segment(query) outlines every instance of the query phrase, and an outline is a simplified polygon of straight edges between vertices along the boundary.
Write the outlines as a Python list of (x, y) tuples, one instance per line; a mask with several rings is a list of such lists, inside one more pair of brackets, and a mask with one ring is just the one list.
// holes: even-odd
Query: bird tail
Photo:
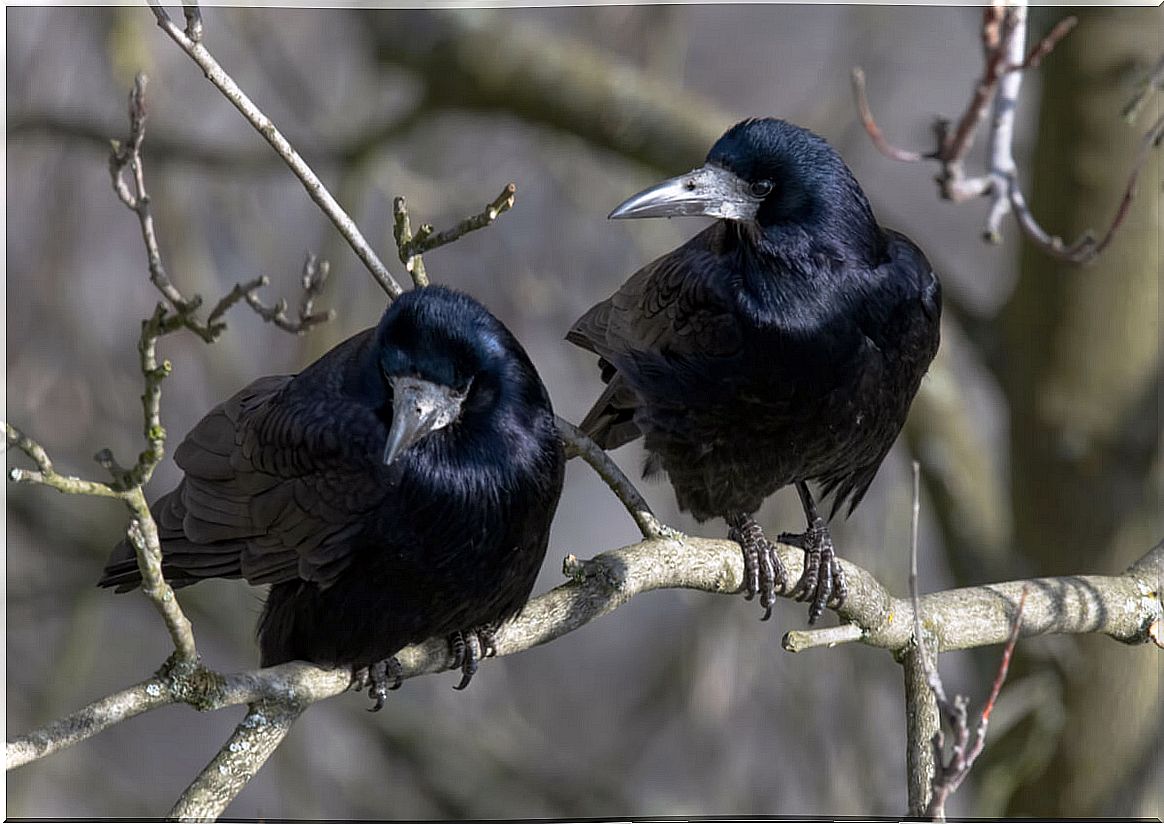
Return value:
[(609, 450), (623, 445), (641, 436), (641, 431), (633, 420), (637, 399), (632, 391), (624, 382), (620, 374), (615, 373), (594, 405), (580, 424), (580, 428), (602, 449)]

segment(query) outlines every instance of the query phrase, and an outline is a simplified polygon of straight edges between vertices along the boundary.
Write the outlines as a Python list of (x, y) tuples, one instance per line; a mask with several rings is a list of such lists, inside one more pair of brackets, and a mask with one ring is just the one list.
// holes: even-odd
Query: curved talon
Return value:
[(824, 522), (818, 517), (812, 523), (808, 530), (801, 535), (781, 534), (780, 541), (801, 547), (805, 551), (804, 573), (788, 595), (801, 602), (810, 602), (809, 615), (809, 625), (816, 624), (827, 606), (840, 606), (848, 593), (844, 574), (837, 559), (830, 535)]
[(368, 669), (371, 685), (368, 691), (369, 697), (375, 699), (375, 704), (368, 711), (377, 712), (383, 707), (387, 694), (386, 682), (387, 678), (387, 661), (380, 661), (372, 664)]
[(464, 690), (468, 686), (478, 669), (482, 648), (482, 644), (477, 631), (470, 631), (465, 634), (457, 633), (463, 640), (465, 651), (461, 668), (463, 674), (460, 683), (453, 688), (457, 690)]
[(391, 657), (353, 671), (352, 689), (363, 692), (367, 688), (368, 696), (376, 702), (367, 711), (377, 713), (384, 705), (388, 691), (399, 689), (403, 682), (403, 669), (396, 657)]

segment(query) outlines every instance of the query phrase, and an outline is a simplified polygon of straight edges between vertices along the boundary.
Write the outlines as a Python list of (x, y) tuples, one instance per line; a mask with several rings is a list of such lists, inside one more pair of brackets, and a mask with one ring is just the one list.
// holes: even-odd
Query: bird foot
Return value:
[(453, 632), (448, 638), (452, 660), (451, 668), (462, 670), (462, 679), (455, 689), (462, 690), (468, 686), (478, 669), (480, 659), (496, 655), (495, 638), (496, 626), (487, 625), (468, 630)]
[(845, 600), (847, 593), (847, 586), (843, 570), (836, 555), (829, 531), (822, 519), (817, 518), (804, 534), (781, 533), (778, 541), (799, 547), (805, 551), (804, 573), (788, 596), (802, 602), (810, 600), (809, 625), (815, 624), (827, 606), (839, 607)]
[(786, 571), (776, 552), (776, 548), (765, 536), (761, 527), (751, 516), (737, 515), (729, 518), (729, 539), (739, 543), (743, 551), (745, 571), (745, 599), (752, 600), (758, 593), (761, 605), (765, 610), (761, 620), (769, 620), (776, 596), (785, 592), (788, 583)]
[(383, 706), (389, 690), (399, 689), (403, 680), (403, 673), (401, 665), (395, 657), (391, 657), (364, 667), (354, 669), (351, 688), (358, 692), (362, 692), (367, 688), (369, 697), (375, 700), (374, 706), (368, 709), (371, 712), (379, 711)]

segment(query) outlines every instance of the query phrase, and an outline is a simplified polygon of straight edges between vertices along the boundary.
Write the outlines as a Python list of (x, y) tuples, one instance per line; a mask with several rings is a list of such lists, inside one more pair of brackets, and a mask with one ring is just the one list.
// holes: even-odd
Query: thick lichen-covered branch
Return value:
[[(1149, 629), (1161, 616), (1159, 584), (1164, 572), (1164, 542), (1119, 576), (1075, 576), (1012, 582), (933, 593), (920, 598), (924, 629), (936, 652), (1004, 643), (1013, 629), (1014, 612), (1024, 586), (1029, 590), (1021, 635), (1097, 632), (1129, 644), (1149, 642)], [(675, 535), (649, 539), (569, 565), (572, 580), (530, 601), (516, 618), (500, 626), (494, 638), (497, 656), (515, 654), (563, 636), (611, 612), (641, 594), (655, 590), (678, 588), (725, 594), (737, 594), (743, 582), (743, 560), (738, 545), (731, 541)], [(298, 661), (267, 669), (227, 675), (218, 675), (201, 667), (171, 668), (166, 674), (8, 743), (8, 767), (18, 766), (95, 735), (116, 721), (166, 703), (187, 703), (202, 710), (273, 700), (295, 708), (344, 692), (352, 680), (347, 670), (324, 670)], [(842, 620), (861, 629), (862, 643), (898, 652), (909, 649), (913, 638), (913, 612), (908, 598), (895, 598), (864, 569), (842, 560), (851, 591), (839, 614)], [(398, 654), (404, 679), (450, 670), (452, 662), (446, 638), (407, 647)], [(776, 549), (792, 576), (800, 575), (803, 551), (781, 544)], [(155, 693), (160, 689), (168, 699), (160, 703)]]
[(295, 721), (307, 706), (276, 701), (259, 701), (249, 705), (247, 714), (221, 749), (182, 794), (167, 817), (179, 821), (203, 821), (216, 819), (254, 776), (287, 735)]

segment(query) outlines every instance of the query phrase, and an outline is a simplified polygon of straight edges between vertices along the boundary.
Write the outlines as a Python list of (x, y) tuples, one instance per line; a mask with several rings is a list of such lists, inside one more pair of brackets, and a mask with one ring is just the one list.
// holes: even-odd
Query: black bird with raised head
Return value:
[[(844, 576), (809, 482), (817, 483), (819, 499), (832, 495), (831, 518), (846, 502), (850, 513), (860, 502), (905, 421), (912, 400), (939, 344), (940, 285), (922, 251), (902, 233), (880, 227), (861, 188), (836, 151), (821, 137), (787, 122), (771, 118), (746, 120), (729, 129), (710, 150), (704, 166), (639, 193), (612, 211), (611, 218), (706, 215), (720, 219), (674, 251), (640, 269), (612, 296), (593, 307), (574, 324), (566, 339), (599, 355), (605, 389), (581, 425), (602, 448), (614, 448), (643, 435), (647, 456), (645, 475), (666, 471), (681, 507), (700, 521), (723, 516), (745, 555), (747, 598), (759, 595), (767, 619), (777, 590), (810, 602), (809, 621), (814, 624), (828, 604), (841, 604), (846, 592)], [(804, 573), (794, 587), (753, 515), (767, 497), (786, 485), (796, 485), (808, 523), (804, 534), (780, 536), (806, 550)]]
[[(563, 482), (565, 459), (549, 397), (526, 352), (506, 327), (474, 299), (440, 286), (408, 291), (388, 307), (377, 327), (354, 335), (296, 375), (259, 378), (201, 419), (174, 453), (185, 474), (178, 486), (152, 506), (161, 537), (164, 574), (175, 587), (218, 576), (271, 585), (258, 628), (263, 667), (299, 659), (327, 666), (351, 666), (379, 707), (391, 682), (399, 683), (395, 653), (410, 643), (447, 635), (465, 687), (490, 645), (491, 630), (525, 605), (542, 563)], [(133, 549), (125, 540), (114, 551), (99, 585), (125, 590), (141, 584)]]

